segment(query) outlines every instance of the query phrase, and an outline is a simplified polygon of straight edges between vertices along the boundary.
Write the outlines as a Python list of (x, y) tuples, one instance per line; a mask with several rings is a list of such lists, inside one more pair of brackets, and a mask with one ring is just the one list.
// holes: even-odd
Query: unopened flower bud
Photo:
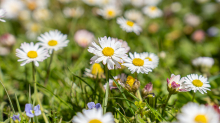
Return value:
[(151, 82), (147, 84), (142, 91), (142, 93), (145, 97), (146, 96), (150, 93), (151, 93), (153, 88), (153, 84)]
[(126, 83), (123, 85), (125, 89), (131, 92), (135, 92), (139, 89), (140, 85), (140, 81), (138, 81), (138, 80), (133, 78), (132, 76), (128, 76), (127, 79)]
[(6, 33), (7, 34), (3, 34), (0, 38), (0, 45), (4, 46), (9, 47), (13, 46), (15, 44), (16, 40), (14, 36), (12, 34)]

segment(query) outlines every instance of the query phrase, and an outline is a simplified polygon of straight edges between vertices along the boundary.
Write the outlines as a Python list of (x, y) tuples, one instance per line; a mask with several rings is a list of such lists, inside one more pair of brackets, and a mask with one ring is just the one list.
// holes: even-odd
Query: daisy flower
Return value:
[(32, 16), (33, 14), (33, 18), (37, 21), (45, 21), (50, 19), (52, 15), (51, 11), (49, 9), (45, 8), (39, 8), (35, 10), (34, 9)]
[(160, 3), (162, 1), (160, 0), (146, 0), (144, 1), (146, 5), (150, 5), (154, 6)]
[(192, 64), (195, 66), (202, 66), (211, 68), (212, 67), (214, 63), (214, 59), (210, 57), (199, 57), (195, 59), (192, 61)]
[(137, 23), (138, 25), (142, 26), (144, 23), (144, 18), (141, 12), (137, 10), (133, 9), (125, 11), (124, 15), (126, 19), (130, 20)]
[(7, 14), (5, 16), (6, 18), (11, 19), (16, 19), (18, 16), (21, 10), (23, 10), (25, 8), (24, 4), (22, 0), (3, 0), (2, 2), (1, 0), (0, 8), (4, 9), (5, 10)]
[[(114, 81), (114, 80), (118, 82), (118, 84), (121, 84), (125, 82), (126, 80), (126, 76), (123, 72), (120, 76), (120, 73), (119, 75), (112, 77), (115, 79), (113, 80), (114, 79), (109, 79), (109, 86), (111, 90), (114, 89), (118, 88), (117, 87), (117, 86)], [(104, 86), (105, 90), (106, 88), (107, 84), (107, 82)]]
[(138, 36), (142, 30), (140, 26), (139, 26), (135, 23), (131, 21), (127, 20), (122, 17), (118, 18), (117, 17), (117, 22), (120, 26), (121, 28), (127, 32), (133, 32), (137, 34)]
[(134, 92), (135, 92), (139, 89), (140, 85), (140, 81), (139, 81), (131, 76), (130, 75), (125, 79), (127, 80), (122, 83), (120, 83), (122, 87), (124, 87), (127, 91)]
[(152, 68), (156, 68), (158, 66), (159, 60), (158, 56), (156, 54), (147, 52), (142, 53), (140, 54), (143, 58), (144, 56), (146, 60), (147, 58), (151, 63), (152, 61), (152, 66), (153, 64)]
[(142, 9), (143, 13), (150, 17), (150, 18), (154, 18), (161, 17), (163, 13), (162, 12), (158, 7), (154, 6), (147, 6)]
[(152, 62), (149, 61), (149, 59), (145, 59), (147, 58), (143, 56), (138, 53), (135, 52), (134, 55), (131, 53), (129, 53), (130, 59), (128, 56), (125, 60), (124, 58), (125, 63), (121, 64), (124, 66), (128, 67), (128, 68), (131, 72), (132, 73), (136, 72), (139, 73), (144, 73), (148, 74), (148, 72), (152, 72), (152, 68), (153, 68)]
[(107, 19), (111, 19), (114, 18), (119, 15), (121, 11), (114, 5), (107, 5), (102, 8), (104, 9), (100, 9), (96, 12), (100, 15), (104, 17), (103, 18)]
[(94, 108), (90, 110), (85, 110), (81, 111), (84, 113), (80, 113), (78, 112), (76, 116), (73, 117), (72, 123), (114, 123), (114, 119), (112, 113), (110, 113), (110, 112), (103, 115), (103, 113), (102, 108), (99, 108), (98, 110), (95, 108)]
[(56, 30), (52, 31), (50, 31), (40, 35), (38, 38), (39, 42), (40, 40), (39, 44), (45, 48), (48, 49), (50, 54), (51, 54), (54, 49), (55, 51), (64, 47), (66, 47), (69, 41), (68, 39), (67, 41), (67, 35), (62, 34), (60, 31)]
[(74, 38), (74, 39), (80, 46), (85, 48), (86, 47), (92, 42), (94, 38), (94, 34), (86, 30), (79, 30), (75, 33)]
[(110, 37), (107, 38), (106, 36), (102, 38), (99, 38), (99, 42), (100, 46), (98, 45), (94, 42), (92, 42), (92, 46), (90, 46), (88, 50), (89, 52), (94, 54), (96, 56), (93, 56), (90, 60), (92, 61), (89, 63), (93, 64), (94, 63), (98, 63), (102, 61), (105, 66), (107, 64), (108, 69), (114, 69), (114, 65), (116, 65), (116, 68), (121, 68), (121, 65), (118, 63), (123, 63), (123, 61), (122, 59), (127, 57), (126, 51), (125, 48), (121, 47), (122, 43), (113, 39)]
[(136, 7), (140, 7), (144, 5), (144, 0), (130, 0), (131, 5), (135, 6)]
[(48, 57), (49, 57), (48, 50), (47, 50), (42, 47), (40, 47), (40, 49), (38, 44), (34, 45), (34, 44), (32, 41), (30, 44), (25, 42), (23, 44), (22, 42), (20, 49), (16, 49), (16, 56), (20, 58), (18, 61), (25, 61), (20, 65), (23, 66), (28, 63), (33, 62), (34, 62), (35, 66), (39, 66), (39, 65), (38, 61), (42, 62), (44, 60)]
[(81, 0), (86, 4), (92, 6), (96, 5), (98, 3), (97, 0)]
[(99, 63), (94, 63), (91, 68), (91, 69), (86, 68), (85, 71), (84, 77), (85, 76), (93, 78), (96, 78), (98, 73), (98, 78), (105, 78), (104, 74), (104, 70), (103, 69)]
[(74, 8), (73, 8), (68, 7), (64, 8), (63, 12), (66, 17), (74, 17), (78, 18), (82, 16), (84, 13), (84, 9), (82, 7), (78, 7)]
[(2, 18), (4, 17), (6, 12), (5, 11), (4, 9), (0, 9), (0, 16), (0, 21), (5, 22), (7, 22), (5, 20), (1, 19)]
[(127, 42), (122, 40), (123, 39), (112, 38), (115, 39), (117, 41), (121, 42), (122, 43), (121, 47), (125, 48), (127, 54), (128, 51), (129, 53), (130, 48), (131, 47), (129, 47)]
[(219, 123), (219, 118), (218, 114), (214, 109), (214, 108), (209, 106), (201, 105), (194, 103), (191, 102), (182, 107), (181, 111), (182, 112), (178, 114), (177, 117), (179, 123)]
[(42, 28), (40, 23), (32, 22), (28, 22), (30, 23), (25, 23), (26, 25), (25, 24), (26, 32), (26, 37), (27, 37), (31, 40), (36, 40), (37, 36), (39, 35)]
[(188, 87), (195, 92), (198, 90), (200, 93), (204, 94), (204, 92), (207, 93), (206, 91), (211, 89), (209, 89), (210, 87), (210, 85), (207, 79), (208, 78), (206, 78), (201, 75), (200, 76), (196, 74), (189, 74), (191, 75), (187, 75), (185, 82), (185, 83), (187, 86)]
[(189, 91), (189, 90), (184, 83), (185, 81), (185, 77), (182, 77), (182, 79), (180, 75), (176, 75), (172, 74), (170, 79), (167, 78), (168, 90), (170, 93), (184, 92)]

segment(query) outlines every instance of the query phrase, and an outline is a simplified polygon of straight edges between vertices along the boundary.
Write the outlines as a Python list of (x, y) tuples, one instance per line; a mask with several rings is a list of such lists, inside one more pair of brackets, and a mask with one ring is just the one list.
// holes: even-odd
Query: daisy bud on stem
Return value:
[[(147, 102), (151, 107), (155, 109), (156, 108), (156, 104), (157, 100), (155, 94), (153, 93), (151, 93), (146, 96)], [(155, 121), (155, 117), (153, 113), (151, 112), (149, 115), (152, 122)]]
[(146, 96), (151, 93), (153, 88), (153, 84), (151, 82), (149, 83), (148, 83), (142, 91), (142, 93), (145, 97)]

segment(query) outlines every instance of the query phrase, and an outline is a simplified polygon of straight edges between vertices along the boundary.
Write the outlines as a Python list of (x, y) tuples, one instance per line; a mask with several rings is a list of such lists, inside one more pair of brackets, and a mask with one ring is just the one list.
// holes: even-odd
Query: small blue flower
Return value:
[(97, 109), (101, 108), (101, 104), (99, 103), (95, 104), (94, 102), (90, 102), (88, 103), (87, 104), (88, 108), (91, 109), (96, 108)]
[(12, 118), (15, 123), (19, 123), (21, 119), (20, 120), (19, 114), (17, 115), (13, 115), (13, 117)]
[(28, 117), (32, 117), (41, 115), (40, 105), (38, 105), (34, 107), (33, 106), (32, 104), (26, 104), (25, 106), (25, 110), (26, 114)]

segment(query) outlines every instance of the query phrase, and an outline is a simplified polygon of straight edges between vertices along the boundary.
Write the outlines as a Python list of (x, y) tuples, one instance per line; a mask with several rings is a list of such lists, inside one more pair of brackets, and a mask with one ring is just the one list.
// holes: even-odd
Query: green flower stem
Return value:
[[(36, 76), (36, 71), (34, 63), (32, 62), (33, 77), (34, 87), (34, 95), (35, 97), (33, 103), (34, 106), (35, 100), (36, 99), (37, 99), (39, 106), (40, 104), (40, 109), (42, 113), (45, 123), (49, 123), (44, 112), (44, 110), (38, 95), (37, 87)], [(38, 123), (38, 120), (35, 116), (36, 123)]]
[(53, 58), (54, 52), (53, 50), (50, 58), (50, 62), (48, 67), (46, 76), (45, 81), (45, 86), (47, 84), (49, 77), (50, 73), (50, 69)]
[(165, 110), (165, 109), (170, 98), (172, 94), (170, 92), (168, 96), (168, 97), (162, 110), (162, 116), (164, 114)]
[(2, 85), (7, 95), (12, 109), (14, 114), (15, 114), (15, 111), (12, 103), (9, 95), (5, 87), (2, 82), (1, 80), (0, 82)]
[(195, 94), (195, 92), (193, 93), (192, 102), (194, 102), (196, 92)]
[(105, 70), (106, 74), (106, 84), (107, 84), (106, 88), (105, 97), (103, 101), (103, 112), (105, 115), (106, 112), (108, 100), (109, 90), (109, 72), (110, 72), (107, 67), (107, 64), (106, 66), (106, 72)]
[(136, 93), (137, 96), (140, 101), (143, 101), (140, 93), (140, 92), (139, 88)]

